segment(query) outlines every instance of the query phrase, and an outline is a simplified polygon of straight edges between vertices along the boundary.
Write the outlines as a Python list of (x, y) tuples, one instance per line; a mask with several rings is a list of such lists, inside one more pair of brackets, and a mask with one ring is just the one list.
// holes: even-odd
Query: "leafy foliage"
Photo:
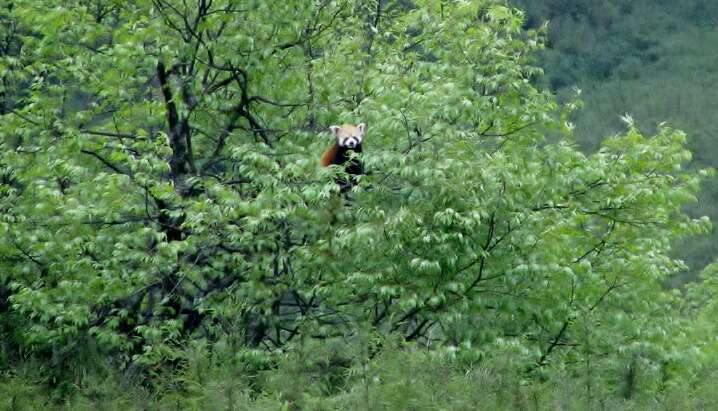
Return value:
[[(669, 255), (672, 240), (709, 230), (708, 219), (691, 219), (681, 211), (694, 200), (702, 175), (682, 168), (689, 159), (684, 133), (662, 126), (653, 138), (644, 136), (627, 117), (627, 131), (608, 139), (590, 156), (577, 150), (566, 119), (573, 105), (562, 107), (530, 81), (542, 73), (529, 64), (531, 53), (543, 47), (541, 32), (522, 30), (522, 13), (496, 1), (328, 1), (241, 2), (200, 0), (195, 4), (170, 0), (75, 2), (17, 1), (4, 5), (12, 46), (1, 57), (9, 89), (3, 96), (0, 210), (0, 289), (9, 303), (0, 306), (3, 328), (11, 337), (4, 350), (10, 364), (22, 353), (53, 361), (43, 377), (54, 384), (83, 379), (82, 358), (139, 373), (151, 386), (177, 370), (202, 369), (214, 350), (226, 350), (223, 387), (249, 401), (253, 390), (286, 394), (285, 405), (312, 400), (285, 388), (287, 375), (296, 375), (318, 400), (354, 384), (357, 371), (369, 387), (368, 373), (394, 361), (400, 375), (416, 373), (402, 358), (371, 361), (396, 339), (450, 352), (472, 365), (510, 357), (511, 386), (558, 376), (573, 376), (584, 385), (590, 403), (594, 392), (634, 395), (660, 392), (671, 374), (671, 340), (686, 324), (673, 314), (682, 298), (662, 290), (661, 282), (685, 266)], [(333, 178), (343, 170), (318, 168), (318, 157), (328, 140), (327, 125), (360, 120), (368, 125), (363, 160), (368, 172), (348, 196), (341, 196)], [(331, 351), (326, 358), (284, 368), (284, 351), (299, 355), (315, 348)], [(419, 392), (393, 384), (377, 400), (402, 403)], [(192, 393), (206, 385), (180, 375), (168, 379)], [(239, 362), (249, 376), (246, 387), (231, 385)], [(441, 373), (441, 363), (429, 358), (427, 376)], [(275, 366), (285, 371), (257, 383)], [(561, 135), (556, 141), (544, 137), (550, 130)]]
[[(708, 91), (716, 87), (715, 54), (706, 52), (704, 45), (716, 42), (713, 28), (718, 17), (718, 6), (714, 3), (698, 0), (671, 2), (653, 0), (592, 2), (552, 0), (532, 1), (517, 0), (513, 2), (526, 10), (528, 27), (539, 27), (548, 20), (548, 47), (540, 53), (539, 64), (546, 69), (545, 81), (557, 94), (560, 100), (573, 99), (575, 86), (580, 88), (587, 108), (573, 112), (570, 120), (575, 124), (577, 139), (583, 149), (590, 151), (597, 150), (605, 136), (620, 132), (624, 127), (619, 117), (630, 112), (640, 130), (652, 134), (660, 124), (667, 122), (673, 126), (690, 131), (687, 145), (695, 155), (690, 166), (696, 169), (715, 166), (716, 152), (714, 146), (713, 125), (718, 121), (712, 108), (714, 96)], [(718, 257), (716, 231), (712, 230), (710, 235), (691, 238), (681, 243), (675, 254), (685, 260), (691, 270), (671, 279), (674, 286), (699, 278), (699, 272)], [(691, 216), (708, 215), (713, 221), (718, 215), (718, 210), (715, 206), (718, 190), (714, 178), (703, 183), (699, 201), (686, 208)]]

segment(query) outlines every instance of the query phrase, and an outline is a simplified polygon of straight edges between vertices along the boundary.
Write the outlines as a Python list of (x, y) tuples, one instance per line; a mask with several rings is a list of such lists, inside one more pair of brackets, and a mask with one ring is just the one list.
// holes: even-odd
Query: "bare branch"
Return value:
[(89, 155), (95, 158), (109, 168), (117, 173), (129, 176), (133, 176), (132, 175), (131, 171), (122, 169), (118, 166), (113, 164), (109, 161), (96, 152), (84, 149), (82, 149), (81, 152)]
[(126, 133), (122, 133), (110, 132), (98, 130), (80, 129), (79, 131), (85, 134), (98, 136), (111, 137), (120, 138), (120, 139), (124, 138), (141, 141), (147, 139), (145, 138), (136, 136), (136, 135)]

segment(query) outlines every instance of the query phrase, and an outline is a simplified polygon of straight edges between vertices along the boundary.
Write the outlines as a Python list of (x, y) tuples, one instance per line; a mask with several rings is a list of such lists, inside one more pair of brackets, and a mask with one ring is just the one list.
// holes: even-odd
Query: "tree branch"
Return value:
[(81, 152), (89, 155), (95, 158), (109, 168), (117, 173), (129, 176), (131, 177), (132, 175), (131, 171), (127, 170), (122, 170), (120, 167), (113, 164), (108, 160), (103, 157), (97, 153), (86, 149), (82, 149)]

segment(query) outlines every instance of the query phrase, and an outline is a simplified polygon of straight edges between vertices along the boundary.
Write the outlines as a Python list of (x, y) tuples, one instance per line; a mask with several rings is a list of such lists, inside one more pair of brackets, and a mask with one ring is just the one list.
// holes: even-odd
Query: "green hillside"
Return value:
[[(718, 166), (718, 132), (715, 125), (718, 121), (718, 108), (715, 102), (715, 91), (718, 87), (718, 3), (704, 0), (670, 1), (648, 0), (629, 1), (613, 0), (603, 1), (517, 0), (516, 4), (526, 11), (526, 26), (537, 27), (549, 21), (548, 48), (540, 54), (539, 63), (545, 70), (544, 84), (556, 92), (560, 100), (574, 98), (574, 87), (580, 88), (585, 107), (574, 115), (575, 134), (583, 148), (590, 152), (598, 147), (602, 139), (623, 129), (622, 115), (628, 113), (633, 117), (641, 130), (651, 134), (661, 121), (688, 132), (688, 144), (694, 155), (692, 165), (697, 168)], [(695, 273), (718, 257), (718, 233), (714, 228), (708, 236), (696, 237), (684, 243), (677, 252), (690, 266), (693, 274), (682, 278), (693, 278)], [(693, 216), (707, 215), (714, 221), (718, 221), (718, 182), (714, 179), (703, 184), (698, 203), (688, 208)]]

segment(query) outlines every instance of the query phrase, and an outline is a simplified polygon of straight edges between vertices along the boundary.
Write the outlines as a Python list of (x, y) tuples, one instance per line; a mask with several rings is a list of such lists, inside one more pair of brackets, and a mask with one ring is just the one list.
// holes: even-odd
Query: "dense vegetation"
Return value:
[[(648, 136), (626, 115), (621, 132), (605, 139), (589, 154), (578, 149), (581, 131), (568, 121), (579, 102), (559, 103), (542, 87), (534, 53), (543, 48), (544, 32), (524, 29), (523, 14), (499, 1), (263, 1), (87, 0), (0, 1), (0, 333), (0, 402), (11, 409), (67, 408), (268, 409), (446, 409), (702, 407), (715, 402), (711, 381), (717, 369), (713, 323), (714, 266), (706, 268), (701, 286), (667, 291), (663, 282), (687, 267), (671, 253), (674, 241), (710, 230), (710, 221), (685, 214), (709, 172), (690, 167), (685, 133), (663, 125)], [(343, 170), (318, 168), (318, 155), (330, 143), (329, 124), (360, 121), (368, 124), (363, 161), (368, 172), (350, 193), (341, 196), (334, 179)]]
[[(560, 99), (573, 99), (575, 86), (581, 89), (585, 108), (574, 113), (572, 119), (576, 126), (576, 136), (581, 146), (589, 152), (596, 150), (605, 136), (620, 132), (623, 126), (619, 116), (630, 112), (640, 130), (649, 133), (655, 132), (657, 125), (664, 122), (688, 132), (689, 137), (687, 145), (694, 154), (691, 168), (716, 167), (718, 154), (715, 143), (714, 125), (718, 122), (713, 95), (708, 91), (718, 87), (717, 55), (704, 46), (718, 41), (715, 27), (718, 22), (718, 3), (702, 0), (671, 1), (651, 0), (611, 0), (600, 2), (585, 0), (544, 0), (538, 1), (518, 0), (514, 3), (527, 11), (526, 26), (539, 27), (549, 20), (548, 47), (541, 54), (540, 65), (546, 69), (545, 84), (558, 93)], [(699, 271), (718, 257), (718, 232), (712, 229), (710, 235), (694, 237), (681, 246), (676, 254), (686, 260), (691, 269), (673, 278), (675, 285), (694, 278)], [(703, 183), (699, 202), (688, 207), (689, 213), (694, 216), (708, 215), (715, 222), (718, 218), (718, 183), (712, 179)]]

